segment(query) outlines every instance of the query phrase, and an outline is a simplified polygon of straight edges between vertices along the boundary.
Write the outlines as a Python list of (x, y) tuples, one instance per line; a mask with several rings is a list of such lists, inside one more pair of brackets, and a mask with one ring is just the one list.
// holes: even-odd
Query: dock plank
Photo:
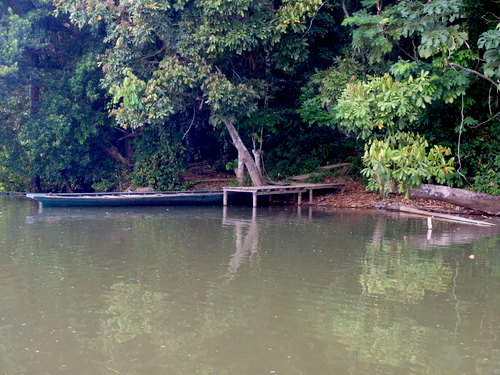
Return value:
[(334, 183), (336, 184), (302, 184), (280, 185), (249, 186), (245, 187), (223, 187), (224, 198), (223, 201), (225, 207), (228, 203), (228, 193), (248, 193), (253, 195), (253, 207), (257, 207), (257, 196), (261, 196), (268, 195), (268, 196), (284, 194), (297, 194), (297, 201), (300, 206), (302, 199), (302, 193), (309, 192), (309, 202), (312, 202), (313, 191), (316, 190), (339, 189), (343, 189), (345, 184)]

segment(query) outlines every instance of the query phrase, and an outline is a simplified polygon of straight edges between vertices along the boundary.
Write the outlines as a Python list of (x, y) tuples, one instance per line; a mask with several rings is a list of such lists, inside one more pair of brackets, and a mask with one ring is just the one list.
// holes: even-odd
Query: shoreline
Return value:
[[(444, 202), (435, 200), (406, 198), (403, 196), (391, 195), (382, 198), (379, 194), (369, 191), (357, 180), (342, 178), (329, 179), (326, 183), (344, 183), (345, 186), (342, 192), (328, 192), (315, 195), (312, 203), (302, 202), (303, 206), (346, 209), (377, 210), (381, 209), (386, 210), (391, 205), (396, 203), (404, 205), (409, 205), (419, 209), (431, 212), (458, 215), (471, 215), (485, 217), (496, 217), (492, 215), (487, 215), (481, 212)], [(222, 187), (228, 186), (229, 179), (221, 179), (215, 181), (194, 183), (189, 190), (222, 190)], [(26, 196), (26, 192), (0, 192), (0, 197), (22, 197)]]

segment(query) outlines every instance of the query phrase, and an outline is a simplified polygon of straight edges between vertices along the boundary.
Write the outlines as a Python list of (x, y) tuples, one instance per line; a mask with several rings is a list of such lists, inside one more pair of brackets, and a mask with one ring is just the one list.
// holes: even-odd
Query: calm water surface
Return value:
[(39, 213), (37, 205), (24, 199), (0, 198), (0, 375), (65, 374), (183, 375), (202, 374), (230, 375), (427, 374), (500, 374), (500, 230), (435, 221), (430, 233), (425, 220), (377, 212), (300, 210), (296, 208), (230, 208), (224, 212), (222, 208), (46, 209)]

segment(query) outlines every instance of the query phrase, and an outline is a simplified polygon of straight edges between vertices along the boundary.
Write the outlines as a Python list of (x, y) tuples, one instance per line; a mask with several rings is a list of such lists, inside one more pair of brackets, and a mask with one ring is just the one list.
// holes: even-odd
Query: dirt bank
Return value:
[(358, 180), (348, 180), (344, 179), (343, 181), (347, 185), (342, 193), (335, 193), (318, 196), (314, 201), (313, 205), (320, 206), (326, 206), (338, 208), (351, 208), (374, 209), (383, 208), (387, 205), (393, 203), (399, 203), (413, 206), (420, 209), (435, 212), (453, 214), (479, 215), (480, 213), (476, 211), (444, 202), (434, 200), (420, 199), (409, 199), (402, 196), (391, 195), (383, 199), (377, 194), (366, 190)]
[[(338, 208), (380, 209), (391, 203), (399, 203), (416, 207), (425, 210), (435, 212), (451, 214), (479, 215), (480, 213), (469, 209), (439, 201), (422, 199), (408, 199), (401, 196), (392, 195), (383, 199), (377, 194), (366, 190), (358, 180), (344, 177), (333, 177), (324, 181), (324, 183), (344, 183), (345, 187), (342, 192), (338, 191), (324, 194), (318, 194), (314, 199), (312, 206), (318, 206)], [(219, 190), (225, 186), (229, 186), (234, 180), (234, 175), (227, 173), (214, 173), (205, 167), (202, 172), (198, 169), (195, 174), (192, 170), (183, 177), (191, 184), (190, 190)]]

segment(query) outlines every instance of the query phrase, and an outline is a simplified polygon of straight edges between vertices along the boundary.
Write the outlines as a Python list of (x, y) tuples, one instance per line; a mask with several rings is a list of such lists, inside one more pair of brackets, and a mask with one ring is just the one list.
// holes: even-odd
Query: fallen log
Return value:
[(337, 163), (324, 166), (321, 166), (320, 169), (326, 170), (330, 170), (336, 168), (351, 166), (353, 164), (348, 162), (344, 162), (342, 163)]
[(426, 184), (422, 184), (410, 190), (410, 197), (417, 199), (430, 199), (442, 201), (471, 209), (491, 215), (498, 216), (500, 215), (500, 196), (493, 195), (461, 189), (446, 187), (446, 186)]
[(347, 167), (351, 166), (353, 164), (351, 163), (337, 163), (335, 164), (328, 165), (324, 166), (318, 168), (322, 170), (321, 172), (312, 172), (305, 174), (293, 176), (290, 178), (295, 181), (304, 181), (310, 178), (324, 175), (326, 172), (336, 168)]
[(417, 209), (411, 206), (404, 205), (397, 203), (387, 205), (387, 209), (403, 212), (430, 217), (438, 218), (443, 219), (469, 224), (484, 226), (496, 226), (496, 224), (483, 221), (474, 220), (454, 215), (445, 214), (441, 213), (438, 213)]
[(210, 182), (228, 182), (229, 178), (216, 178), (198, 179), (194, 178), (190, 179), (185, 177), (180, 178), (181, 182), (203, 183)]

